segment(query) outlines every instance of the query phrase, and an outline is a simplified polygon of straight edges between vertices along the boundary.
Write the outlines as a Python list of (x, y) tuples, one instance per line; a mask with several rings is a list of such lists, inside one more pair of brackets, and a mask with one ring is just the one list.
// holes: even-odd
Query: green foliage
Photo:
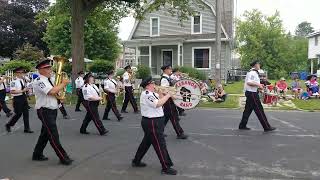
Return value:
[(72, 70), (72, 64), (70, 62), (66, 62), (68, 63), (65, 63), (63, 67), (63, 71), (67, 73), (67, 74), (71, 74)]
[(15, 59), (20, 60), (24, 60), (34, 62), (39, 62), (42, 58), (43, 60), (44, 56), (43, 51), (39, 50), (38, 47), (33, 46), (29, 43), (25, 43), (27, 44), (23, 44), (23, 46), (16, 50), (14, 54)]
[(125, 70), (122, 68), (120, 69), (116, 69), (116, 76), (120, 76), (120, 77), (124, 74)]
[(301, 37), (307, 37), (310, 33), (314, 32), (314, 28), (310, 25), (312, 24), (306, 21), (304, 21), (300, 23), (297, 27), (295, 31), (295, 35)]
[(30, 71), (34, 69), (34, 64), (30, 63), (32, 62), (21, 60), (12, 60), (14, 61), (10, 61), (4, 64), (4, 67), (3, 65), (2, 70), (3, 72), (8, 70), (12, 70), (18, 67), (22, 67), (26, 69), (28, 71)]
[[(85, 56), (91, 59), (108, 59), (114, 61), (118, 56), (121, 50), (120, 44), (118, 42), (118, 25), (121, 19), (125, 15), (124, 10), (122, 10), (106, 8), (102, 5), (100, 5), (91, 13), (87, 16), (85, 23), (84, 31), (85, 49)], [(48, 25), (47, 30), (44, 37), (44, 41), (47, 42), (49, 48), (52, 54), (56, 54), (63, 55), (67, 57), (71, 57), (71, 11), (68, 3), (64, 0), (59, 0), (56, 4), (50, 8), (48, 13), (43, 13), (37, 17), (39, 20), (44, 19), (48, 21)]]
[(114, 69), (114, 63), (109, 61), (103, 60), (94, 60), (92, 64), (89, 65), (89, 69), (91, 72), (98, 73), (106, 73), (106, 72)]
[(307, 69), (307, 40), (303, 38), (293, 37), (290, 35), (285, 34), (281, 19), (278, 12), (271, 16), (266, 16), (257, 10), (254, 10), (250, 12), (246, 11), (243, 16), (245, 19), (237, 21), (237, 30), (236, 34), (239, 54), (241, 54), (241, 63), (243, 67), (249, 69), (249, 64), (254, 60), (262, 61), (263, 69), (268, 71), (269, 77), (272, 78), (277, 79), (283, 76), (286, 77), (292, 72)]
[(20, 47), (25, 43), (31, 43), (39, 48), (44, 51), (48, 51), (46, 44), (41, 40), (46, 25), (44, 21), (39, 21), (38, 25), (35, 22), (35, 17), (38, 12), (42, 11), (49, 6), (49, 0), (13, 0), (11, 1), (0, 1), (0, 19), (1, 25), (0, 35), (1, 39), (0, 48), (0, 56), (8, 57), (12, 58), (15, 50)]
[(206, 74), (202, 71), (199, 70), (195, 68), (184, 66), (180, 67), (179, 68), (180, 72), (188, 74), (191, 78), (193, 78), (201, 80), (206, 80)]
[(136, 73), (136, 78), (139, 79), (143, 79), (147, 77), (151, 76), (151, 71), (149, 67), (144, 65), (139, 65)]

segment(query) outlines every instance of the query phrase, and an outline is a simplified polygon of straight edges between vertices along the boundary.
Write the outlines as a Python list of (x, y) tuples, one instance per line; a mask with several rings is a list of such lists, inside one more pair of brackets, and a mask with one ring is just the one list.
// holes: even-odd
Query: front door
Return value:
[(173, 53), (172, 50), (163, 50), (162, 53), (163, 65), (170, 65), (172, 66)]

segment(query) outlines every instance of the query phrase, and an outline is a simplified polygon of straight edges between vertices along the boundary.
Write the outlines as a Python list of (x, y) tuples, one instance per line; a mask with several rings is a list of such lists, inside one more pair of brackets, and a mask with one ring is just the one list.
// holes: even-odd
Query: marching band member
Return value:
[(108, 115), (111, 109), (112, 109), (118, 120), (119, 121), (123, 119), (123, 118), (119, 112), (116, 105), (116, 98), (117, 88), (118, 84), (117, 84), (116, 80), (113, 79), (114, 75), (114, 71), (112, 70), (108, 72), (107, 73), (107, 77), (104, 81), (103, 83), (104, 85), (104, 92), (107, 93), (107, 104), (104, 112), (103, 119), (104, 120), (110, 120), (108, 117)]
[(165, 118), (164, 117), (164, 111), (162, 107), (168, 100), (171, 96), (169, 93), (164, 96), (160, 94), (155, 93), (155, 85), (150, 76), (142, 81), (141, 85), (139, 85), (145, 89), (141, 94), (140, 99), (141, 112), (142, 118), (141, 124), (144, 132), (144, 136), (142, 141), (140, 145), (132, 162), (132, 167), (144, 167), (147, 165), (141, 161), (142, 159), (147, 152), (151, 144), (154, 148), (162, 166), (162, 173), (170, 175), (176, 175), (177, 171), (172, 168), (173, 164), (170, 157), (166, 146), (166, 142), (163, 134), (164, 122)]
[[(174, 85), (177, 81), (181, 80), (182, 76), (181, 78), (181, 73), (179, 69), (180, 68), (174, 68), (172, 71), (172, 75), (170, 77), (172, 81), (172, 82)], [(184, 116), (186, 115), (185, 110), (179, 107), (177, 107), (177, 109), (179, 113), (180, 116)]]
[(17, 68), (13, 70), (16, 76), (16, 79), (11, 82), (10, 89), (10, 93), (12, 94), (13, 98), (13, 104), (14, 112), (15, 112), (10, 121), (5, 125), (7, 132), (11, 132), (11, 127), (15, 125), (22, 115), (23, 115), (24, 125), (24, 132), (27, 133), (32, 133), (34, 132), (30, 130), (29, 119), (29, 107), (26, 93), (28, 92), (28, 88), (27, 88), (23, 78), (25, 73), (25, 72), (24, 68), (20, 67)]
[(6, 78), (3, 76), (1, 76), (0, 79), (0, 104), (1, 108), (0, 110), (3, 109), (3, 110), (6, 114), (7, 117), (10, 117), (12, 114), (13, 116), (13, 114), (9, 108), (7, 107), (5, 99), (6, 97)]
[(61, 164), (66, 165), (71, 165), (73, 161), (68, 155), (60, 143), (58, 129), (57, 130), (56, 120), (57, 116), (58, 102), (55, 96), (58, 92), (62, 90), (70, 81), (66, 79), (63, 79), (61, 84), (54, 86), (51, 76), (52, 72), (50, 60), (43, 60), (36, 67), (41, 75), (35, 80), (33, 85), (36, 102), (35, 109), (37, 110), (37, 114), (42, 123), (41, 133), (34, 149), (32, 160), (37, 161), (46, 161), (49, 159), (43, 155), (43, 151), (49, 141), (56, 154), (59, 158)]
[(245, 81), (245, 86), (244, 86), (246, 98), (246, 103), (241, 122), (240, 121), (239, 128), (241, 130), (251, 130), (247, 126), (248, 119), (252, 112), (254, 110), (260, 122), (263, 127), (265, 132), (272, 131), (276, 129), (270, 125), (264, 112), (264, 110), (259, 97), (258, 90), (259, 88), (263, 90), (263, 86), (264, 85), (260, 84), (259, 72), (260, 68), (260, 63), (257, 61), (255, 61), (250, 64), (252, 68), (250, 72), (247, 73)]
[[(185, 135), (183, 130), (180, 125), (179, 120), (177, 109), (176, 105), (174, 103), (172, 98), (168, 98), (170, 99), (164, 104), (165, 122), (165, 126), (169, 120), (169, 118), (171, 122), (177, 135), (177, 138), (180, 139), (187, 139), (187, 135)], [(163, 72), (162, 76), (160, 80), (161, 86), (167, 87), (172, 86), (173, 86), (173, 84), (170, 78), (171, 72), (172, 74), (172, 69), (170, 65), (165, 65), (161, 67), (161, 68)]]
[(81, 134), (90, 134), (86, 130), (91, 120), (93, 120), (94, 123), (98, 130), (100, 134), (100, 135), (104, 135), (109, 132), (105, 128), (100, 119), (98, 108), (101, 98), (99, 95), (99, 89), (94, 83), (94, 79), (93, 74), (89, 73), (84, 76), (84, 81), (85, 85), (83, 86), (82, 91), (84, 98), (84, 105), (87, 111), (86, 115), (81, 126), (80, 131)]
[(130, 65), (129, 65), (124, 68), (126, 71), (123, 75), (123, 80), (125, 88), (125, 96), (122, 108), (121, 113), (129, 113), (126, 110), (129, 100), (133, 108), (135, 113), (139, 113), (136, 101), (134, 97), (132, 84), (131, 82), (132, 74), (132, 70)]
[(80, 108), (80, 104), (83, 102), (84, 98), (83, 100), (82, 88), (84, 84), (84, 82), (83, 78), (84, 74), (83, 71), (81, 71), (78, 73), (79, 77), (75, 80), (76, 91), (78, 98), (75, 110), (77, 112), (81, 111)]

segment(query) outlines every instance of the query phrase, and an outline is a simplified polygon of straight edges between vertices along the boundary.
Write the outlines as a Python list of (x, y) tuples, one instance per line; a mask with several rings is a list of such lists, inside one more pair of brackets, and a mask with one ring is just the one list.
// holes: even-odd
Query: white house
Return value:
[(308, 58), (311, 62), (311, 74), (313, 74), (313, 70), (314, 60), (318, 60), (317, 61), (318, 66), (320, 62), (320, 30), (310, 34), (308, 37), (309, 41), (308, 50)]

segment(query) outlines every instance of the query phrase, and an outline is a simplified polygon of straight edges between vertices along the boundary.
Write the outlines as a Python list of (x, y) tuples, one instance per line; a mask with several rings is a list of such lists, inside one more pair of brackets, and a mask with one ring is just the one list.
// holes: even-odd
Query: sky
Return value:
[[(307, 21), (311, 23), (315, 30), (320, 29), (320, 0), (235, 0), (235, 16), (239, 17), (247, 10), (258, 9), (263, 13), (267, 15), (272, 15), (278, 10), (283, 21), (284, 26), (287, 31), (294, 33), (296, 27), (299, 23), (303, 21)], [(120, 24), (120, 30), (118, 36), (123, 40), (127, 40), (134, 25), (135, 20), (131, 17), (126, 17), (128, 18), (123, 18)], [(53, 2), (56, 0), (51, 0), (49, 1)]]

